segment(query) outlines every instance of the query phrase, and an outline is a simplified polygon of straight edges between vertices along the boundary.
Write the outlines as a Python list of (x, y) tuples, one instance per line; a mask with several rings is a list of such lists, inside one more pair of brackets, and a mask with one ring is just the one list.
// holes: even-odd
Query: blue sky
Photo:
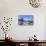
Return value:
[(18, 19), (24, 18), (22, 19), (24, 20), (28, 21), (26, 20), (32, 20), (33, 18), (33, 16), (31, 15), (21, 15), (17, 17), (19, 18)]

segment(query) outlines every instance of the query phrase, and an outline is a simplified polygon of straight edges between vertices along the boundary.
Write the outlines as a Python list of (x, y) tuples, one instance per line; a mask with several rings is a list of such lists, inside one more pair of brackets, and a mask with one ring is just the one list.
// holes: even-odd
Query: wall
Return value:
[(45, 25), (44, 32), (44, 39), (46, 39), (46, 15), (44, 20), (45, 22), (44, 27)]
[[(28, 0), (0, 0), (0, 17), (6, 16), (7, 17), (13, 17), (13, 20), (12, 25), (10, 31), (7, 32), (9, 33), (15, 38), (18, 40), (26, 40), (30, 37), (31, 37), (35, 34), (36, 34), (38, 39), (40, 40), (44, 40), (45, 38), (45, 34), (44, 36), (45, 31), (44, 33), (45, 27), (44, 29), (45, 25), (45, 20), (44, 22), (46, 13), (44, 12), (46, 12), (46, 8), (43, 7), (39, 8), (32, 8), (30, 5)], [(18, 23), (17, 18), (18, 14), (19, 16), (21, 14), (30, 14), (34, 16), (34, 25), (32, 26), (20, 26), (16, 23)], [(2, 39), (2, 36), (0, 36), (0, 39)], [(1, 32), (2, 32), (2, 31), (1, 30)]]

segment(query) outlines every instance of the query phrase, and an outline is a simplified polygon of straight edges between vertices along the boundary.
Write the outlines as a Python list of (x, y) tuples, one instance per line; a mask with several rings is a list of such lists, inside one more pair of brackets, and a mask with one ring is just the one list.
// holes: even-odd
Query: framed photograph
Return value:
[(19, 15), (18, 18), (18, 24), (21, 25), (33, 25), (33, 15)]

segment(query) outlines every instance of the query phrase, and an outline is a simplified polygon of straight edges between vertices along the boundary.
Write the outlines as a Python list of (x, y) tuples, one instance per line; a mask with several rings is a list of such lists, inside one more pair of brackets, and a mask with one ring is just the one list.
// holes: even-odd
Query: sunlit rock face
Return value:
[(36, 8), (40, 7), (43, 2), (41, 1), (43, 0), (29, 0), (30, 5), (35, 8)]

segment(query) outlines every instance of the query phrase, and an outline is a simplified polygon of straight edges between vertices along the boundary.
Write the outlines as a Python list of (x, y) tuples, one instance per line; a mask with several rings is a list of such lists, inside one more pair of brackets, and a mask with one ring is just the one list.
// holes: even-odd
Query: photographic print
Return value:
[(33, 25), (33, 16), (31, 15), (19, 15), (18, 18), (18, 24), (21, 25)]

